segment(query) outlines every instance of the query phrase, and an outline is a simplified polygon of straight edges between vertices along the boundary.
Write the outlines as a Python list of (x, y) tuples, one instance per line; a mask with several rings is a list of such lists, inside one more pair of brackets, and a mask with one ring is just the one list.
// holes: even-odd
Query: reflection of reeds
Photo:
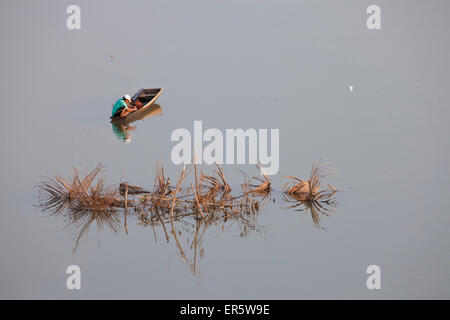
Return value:
[(77, 249), (81, 239), (84, 237), (87, 238), (87, 236), (90, 226), (95, 222), (98, 230), (101, 231), (107, 229), (114, 233), (117, 233), (120, 227), (121, 222), (119, 212), (117, 211), (97, 211), (83, 210), (81, 211), (72, 211), (65, 214), (66, 220), (66, 229), (72, 232), (75, 239), (75, 244), (73, 249), (74, 253)]
[(308, 213), (309, 212), (313, 221), (314, 226), (321, 228), (321, 223), (320, 216), (329, 216), (333, 209), (337, 207), (337, 203), (335, 199), (329, 199), (325, 202), (319, 201), (314, 201), (298, 200), (290, 196), (286, 197), (285, 195), (284, 200), (291, 203), (291, 206), (288, 207), (288, 209), (293, 209), (297, 211)]

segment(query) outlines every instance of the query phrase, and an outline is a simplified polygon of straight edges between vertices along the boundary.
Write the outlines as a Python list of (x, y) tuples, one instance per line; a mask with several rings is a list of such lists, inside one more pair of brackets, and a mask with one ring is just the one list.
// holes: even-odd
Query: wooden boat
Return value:
[(126, 120), (127, 122), (131, 122), (139, 119), (141, 114), (145, 114), (147, 110), (151, 107), (161, 94), (164, 90), (161, 88), (156, 88), (152, 89), (140, 89), (132, 98), (132, 100), (135, 104), (137, 102), (142, 105), (142, 107), (124, 117), (111, 117), (112, 121), (120, 120), (121, 121)]
[(123, 124), (128, 125), (139, 120), (143, 120), (149, 117), (161, 114), (162, 113), (162, 109), (160, 105), (156, 103), (150, 106), (145, 108), (145, 110), (138, 112), (134, 112), (125, 117), (113, 117), (111, 118), (111, 122)]
[(115, 136), (120, 140), (129, 141), (131, 138), (131, 131), (137, 130), (137, 127), (130, 125), (134, 122), (139, 120), (143, 120), (150, 117), (158, 115), (162, 113), (162, 109), (160, 105), (155, 103), (142, 112), (133, 117), (118, 118), (113, 118), (111, 121), (112, 129)]

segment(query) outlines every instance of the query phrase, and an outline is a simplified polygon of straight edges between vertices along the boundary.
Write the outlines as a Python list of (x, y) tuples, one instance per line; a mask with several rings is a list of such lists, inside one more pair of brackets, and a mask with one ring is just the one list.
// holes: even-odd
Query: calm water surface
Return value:
[[(365, 26), (367, 1), (349, 1), (345, 6), (335, 1), (139, 1), (77, 1), (82, 11), (82, 30), (70, 31), (65, 28), (66, 10), (71, 1), (3, 1), (1, 5), (1, 90), (3, 118), (1, 146), (2, 153), (0, 205), (0, 298), (9, 298), (335, 298), (450, 298), (449, 131), (449, 73), (448, 2), (442, 1), (378, 1), (382, 9), (382, 30), (370, 31)], [(163, 161), (169, 176), (177, 177), (179, 169), (170, 162), (171, 132), (178, 127), (193, 130), (193, 120), (202, 120), (204, 128), (280, 128), (280, 172), (272, 177), (275, 203), (270, 202), (256, 218), (252, 228), (229, 220), (203, 229), (198, 247), (189, 245), (196, 230), (195, 220), (177, 225), (187, 258), (184, 263), (172, 238), (167, 242), (163, 229), (143, 226), (135, 217), (128, 217), (126, 235), (121, 217), (115, 232), (92, 225), (74, 253), (76, 232), (65, 216), (50, 216), (35, 206), (39, 203), (37, 185), (43, 176), (70, 175), (73, 166), (84, 172), (101, 163), (106, 165), (104, 173), (107, 183), (117, 183), (121, 178), (141, 186), (152, 187), (156, 162)], [(311, 215), (288, 209), (280, 194), (284, 175), (306, 177), (314, 160), (330, 161), (338, 173), (328, 181), (343, 191), (337, 197), (339, 204), (331, 215), (321, 217), (321, 228), (314, 225)], [(165, 91), (158, 101), (162, 112), (132, 124), (133, 128), (115, 128), (108, 122), (112, 102), (125, 93), (133, 94), (140, 87), (163, 87)], [(67, 265), (78, 264), (82, 271), (82, 290), (74, 292), (65, 288)], [(257, 169), (248, 165), (228, 165), (223, 167), (234, 189), (239, 189), (241, 170), (256, 176)], [(382, 290), (366, 289), (366, 268), (373, 263), (382, 269)]]

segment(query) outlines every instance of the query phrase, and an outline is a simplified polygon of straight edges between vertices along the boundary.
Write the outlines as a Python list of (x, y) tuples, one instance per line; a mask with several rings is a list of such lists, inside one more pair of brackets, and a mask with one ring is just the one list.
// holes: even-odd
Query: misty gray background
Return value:
[[(0, 298), (156, 298), (291, 299), (314, 298), (372, 299), (409, 298), (450, 298), (449, 127), (449, 1), (270, 1), (264, 0), (214, 1), (1, 1), (1, 45), (0, 74), (2, 106), (0, 188)], [(338, 195), (339, 206), (331, 216), (321, 219), (325, 230), (314, 228), (310, 217), (285, 208), (280, 200), (263, 211), (258, 219), (265, 233), (254, 232), (246, 238), (239, 237), (239, 228), (233, 226), (223, 232), (213, 228), (204, 236), (205, 257), (199, 264), (200, 274), (194, 276), (178, 255), (174, 242), (166, 243), (159, 229), (159, 241), (155, 243), (151, 228), (142, 228), (129, 219), (129, 234), (97, 231), (94, 225), (74, 255), (72, 238), (61, 217), (50, 217), (34, 206), (39, 202), (36, 186), (43, 176), (70, 175), (72, 166), (86, 171), (101, 162), (106, 165), (105, 176), (109, 183), (116, 183), (122, 177), (139, 185), (152, 186), (156, 161), (163, 160), (170, 176), (176, 176), (177, 168), (170, 163), (170, 133), (177, 128), (193, 129), (193, 120), (203, 120), (203, 128), (280, 128), (280, 172), (271, 178), (278, 194), (285, 174), (306, 177), (314, 160), (330, 161), (339, 173), (329, 181), (344, 191)], [(140, 87), (165, 87), (165, 91), (158, 101), (164, 114), (138, 122), (130, 144), (124, 144), (114, 136), (109, 120), (111, 104), (124, 93), (132, 94)], [(69, 264), (78, 264), (82, 271), (82, 291), (66, 290), (66, 269)], [(366, 289), (366, 267), (372, 263), (382, 267), (382, 290)], [(381, 6), (382, 31), (366, 29), (366, 9), (371, 3)], [(81, 31), (66, 29), (66, 7), (72, 3), (81, 6)], [(235, 186), (242, 182), (238, 168), (256, 176), (254, 166), (224, 166)]]

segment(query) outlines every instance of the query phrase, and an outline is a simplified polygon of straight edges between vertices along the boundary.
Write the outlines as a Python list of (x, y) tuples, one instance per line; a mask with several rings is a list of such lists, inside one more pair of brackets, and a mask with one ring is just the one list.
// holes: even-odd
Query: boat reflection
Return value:
[(158, 115), (162, 113), (162, 109), (160, 105), (154, 104), (141, 113), (135, 115), (131, 114), (125, 119), (115, 119), (111, 120), (111, 124), (112, 128), (114, 134), (117, 138), (125, 143), (131, 143), (131, 133), (129, 132), (136, 130), (137, 126), (132, 126), (131, 124), (136, 121), (143, 120), (152, 116)]

